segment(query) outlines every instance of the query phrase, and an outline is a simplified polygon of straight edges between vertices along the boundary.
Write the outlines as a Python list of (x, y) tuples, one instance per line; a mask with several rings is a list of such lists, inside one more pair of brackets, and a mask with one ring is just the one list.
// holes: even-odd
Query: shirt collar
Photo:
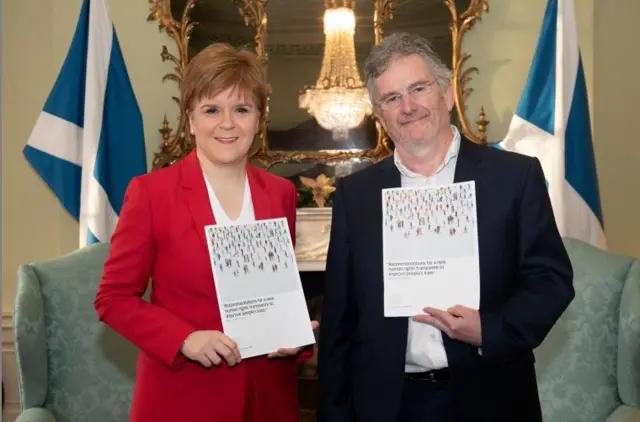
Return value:
[[(434, 175), (443, 170), (458, 154), (461, 141), (461, 136), (459, 131), (455, 125), (450, 125), (453, 133), (453, 138), (442, 163), (434, 173)], [(423, 178), (426, 177), (414, 172), (407, 168), (401, 161), (396, 150), (394, 150), (394, 162), (399, 171), (404, 177), (413, 178)]]

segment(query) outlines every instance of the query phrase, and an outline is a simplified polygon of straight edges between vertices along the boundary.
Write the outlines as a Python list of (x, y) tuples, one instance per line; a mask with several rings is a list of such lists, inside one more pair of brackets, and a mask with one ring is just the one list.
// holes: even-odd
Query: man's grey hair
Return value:
[(365, 80), (370, 96), (373, 97), (374, 92), (373, 85), (374, 81), (386, 71), (394, 59), (400, 57), (405, 57), (418, 54), (425, 59), (430, 67), (440, 86), (444, 89), (450, 85), (452, 76), (452, 72), (441, 59), (434, 49), (431, 43), (423, 37), (407, 33), (393, 33), (374, 46), (364, 63), (364, 72)]

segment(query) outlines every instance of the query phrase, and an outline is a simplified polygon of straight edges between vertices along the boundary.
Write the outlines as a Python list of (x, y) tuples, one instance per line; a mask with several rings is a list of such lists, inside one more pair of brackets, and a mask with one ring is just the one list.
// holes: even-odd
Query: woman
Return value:
[[(247, 164), (248, 153), (265, 115), (267, 92), (263, 72), (254, 54), (215, 43), (199, 53), (188, 65), (181, 86), (181, 109), (188, 117), (196, 148), (187, 157), (170, 167), (134, 179), (129, 185), (95, 302), (99, 318), (141, 349), (130, 419), (136, 422), (216, 421), (233, 422), (293, 422), (298, 420), (298, 402), (295, 364), (310, 357), (310, 350), (283, 349), (264, 357), (241, 360), (236, 343), (223, 333), (204, 229), (207, 225), (286, 217), (292, 234), (295, 239), (296, 191), (293, 183)], [(153, 279), (150, 304), (141, 298), (147, 288), (149, 279)]]

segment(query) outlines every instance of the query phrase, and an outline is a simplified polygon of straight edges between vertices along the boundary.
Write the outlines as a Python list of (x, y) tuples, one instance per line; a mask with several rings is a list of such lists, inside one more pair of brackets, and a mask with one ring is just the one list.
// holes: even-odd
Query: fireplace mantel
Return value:
[(321, 208), (300, 208), (297, 210), (296, 233), (296, 243), (295, 250), (299, 271), (303, 272), (310, 271), (324, 271), (329, 240), (332, 210), (329, 206)]
[[(323, 281), (330, 234), (332, 211), (331, 207), (324, 207), (320, 208), (301, 208), (297, 209), (296, 228), (296, 239), (295, 250), (298, 268), (303, 284), (311, 318), (317, 321), (321, 320), (324, 285)], [(314, 357), (298, 366), (299, 403), (301, 410), (300, 421), (312, 421), (316, 418), (308, 415), (315, 415), (315, 407), (317, 399), (317, 353), (318, 343), (314, 347)]]
[(301, 272), (317, 272), (315, 271), (324, 272), (325, 270), (325, 262), (323, 261), (298, 261), (298, 270)]

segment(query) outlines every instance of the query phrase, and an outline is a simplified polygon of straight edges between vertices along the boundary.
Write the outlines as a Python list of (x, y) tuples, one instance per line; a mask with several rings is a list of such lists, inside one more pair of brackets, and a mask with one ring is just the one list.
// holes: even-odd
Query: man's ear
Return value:
[(373, 109), (372, 114), (375, 119), (380, 122), (380, 123), (382, 127), (385, 131), (386, 133), (387, 128), (386, 123), (382, 115), (382, 112), (377, 109), (379, 108), (374, 106)]
[(445, 90), (444, 95), (445, 102), (450, 113), (452, 110), (454, 105), (453, 86), (450, 82)]

